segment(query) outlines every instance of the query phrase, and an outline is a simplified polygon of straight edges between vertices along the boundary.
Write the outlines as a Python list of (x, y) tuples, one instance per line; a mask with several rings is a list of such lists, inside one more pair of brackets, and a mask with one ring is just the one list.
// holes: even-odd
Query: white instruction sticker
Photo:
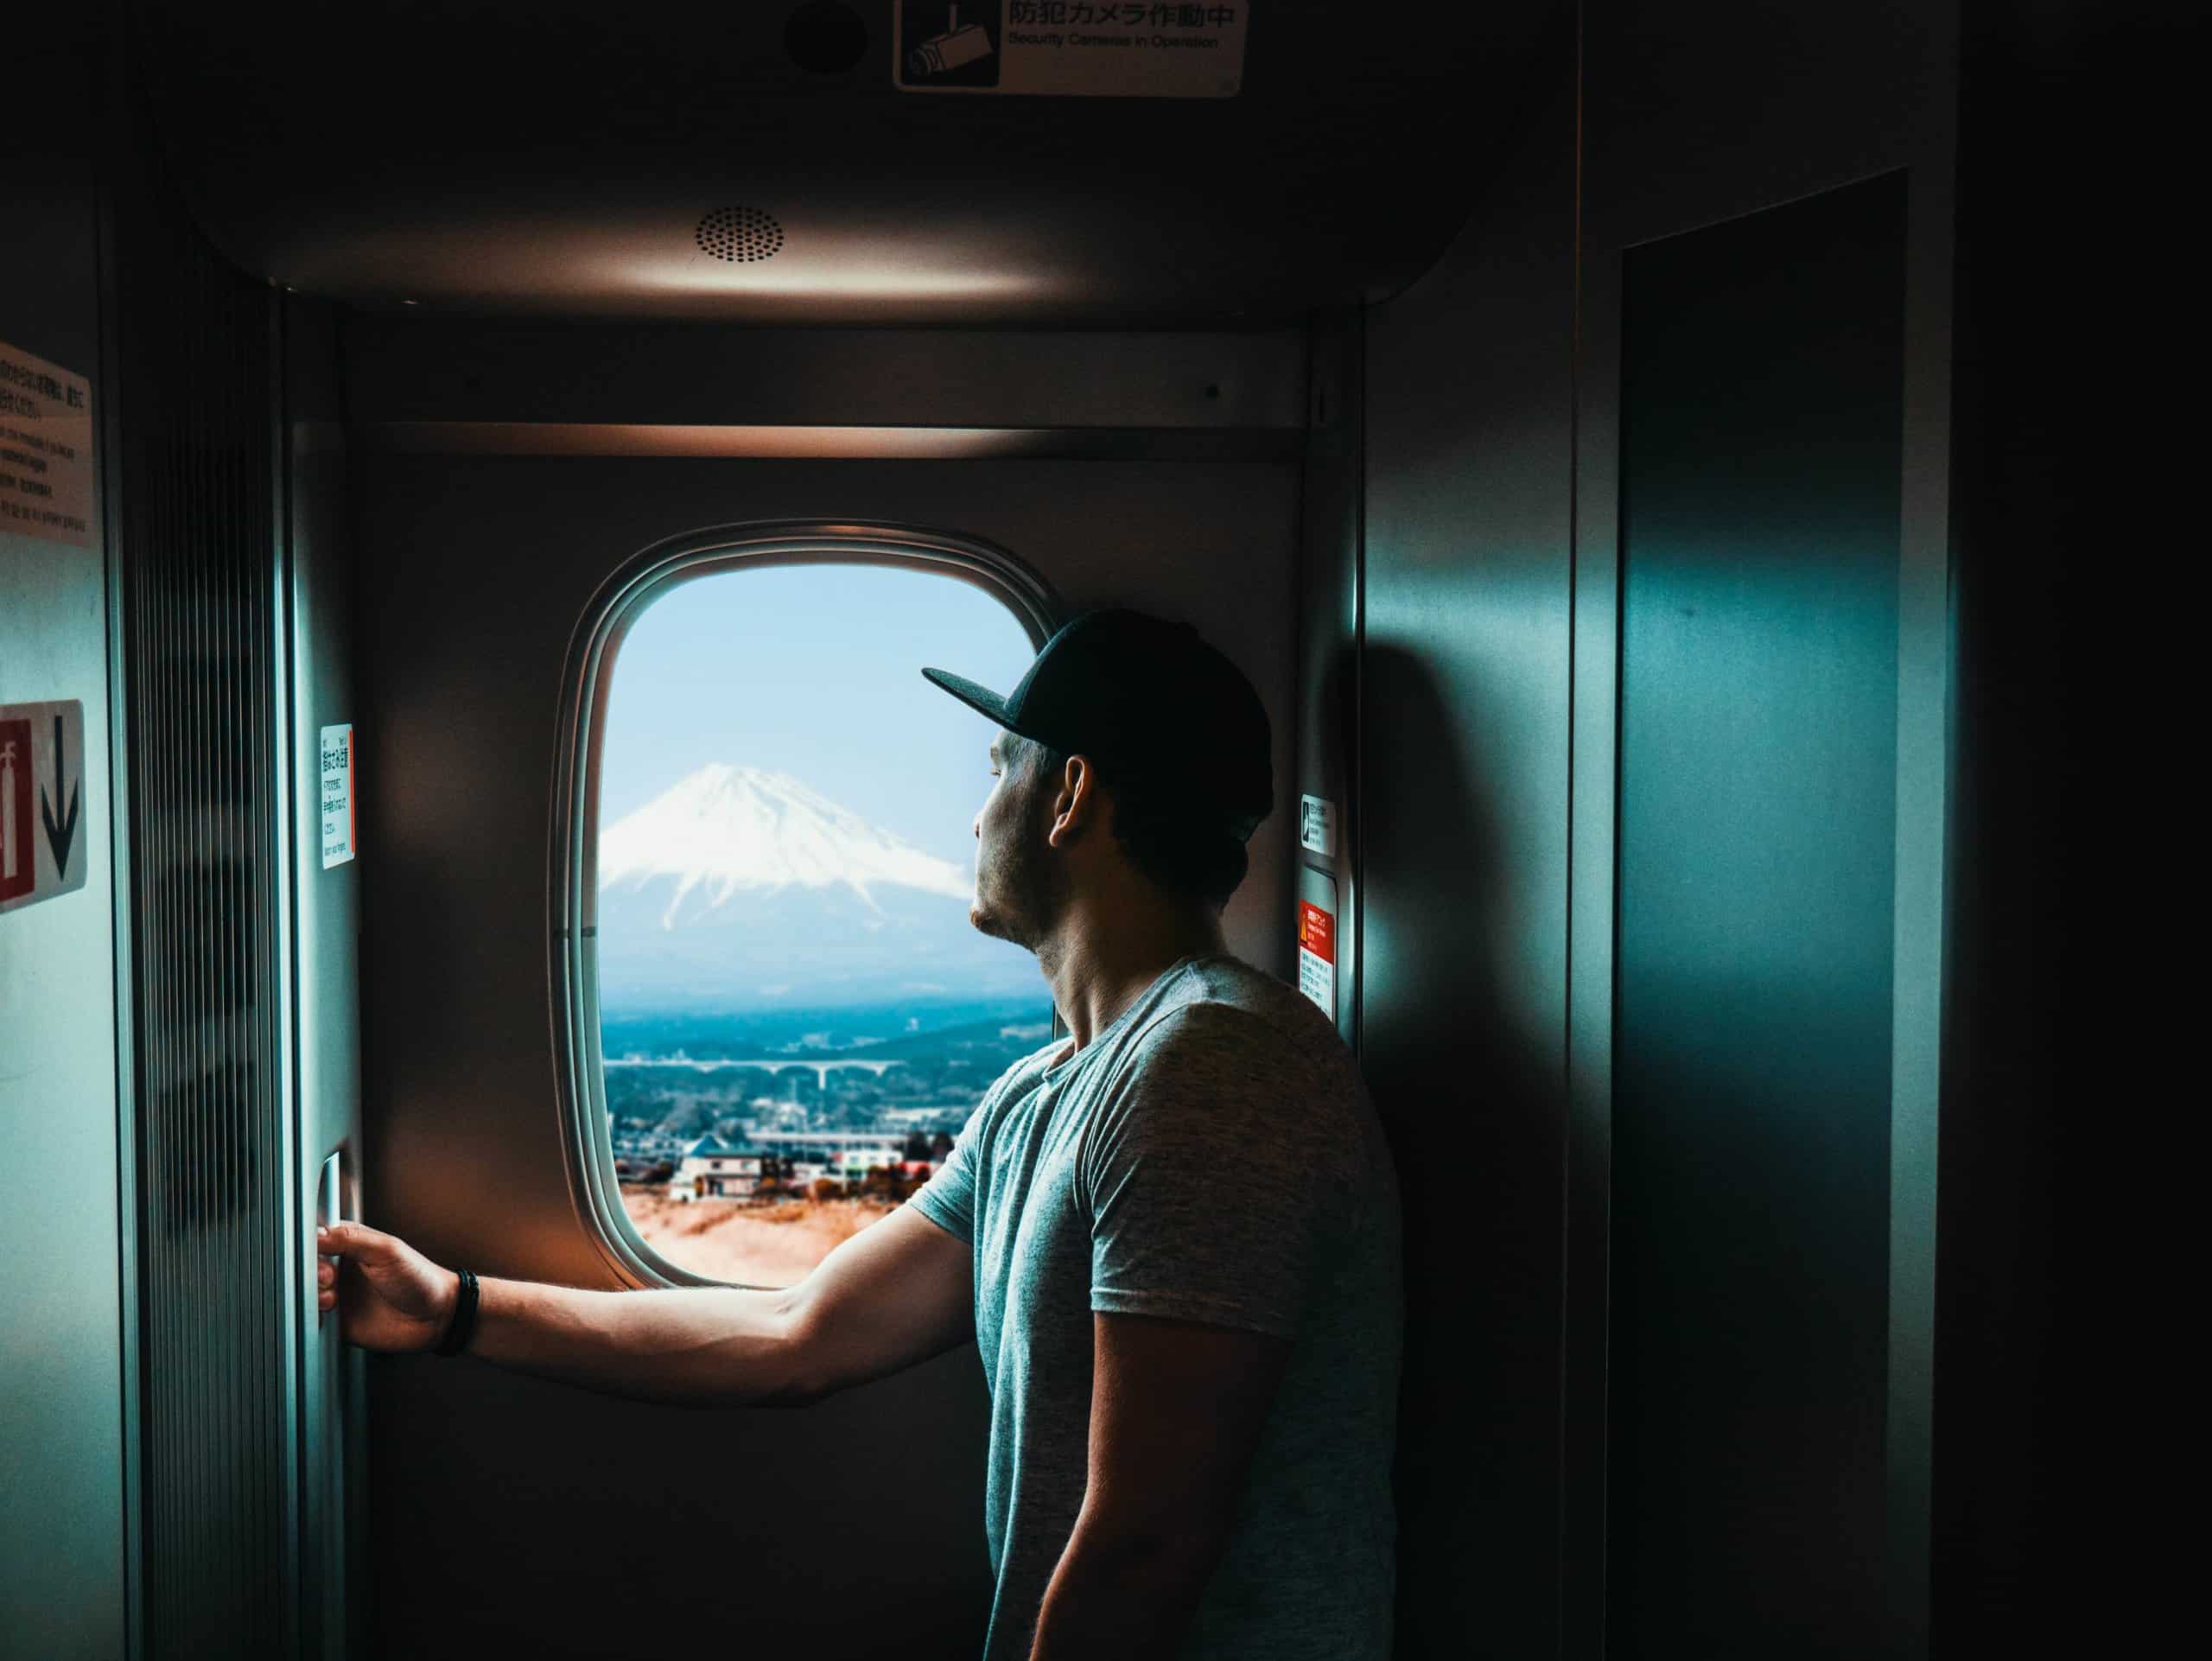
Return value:
[(356, 853), (353, 727), (349, 723), (320, 729), (320, 793), (321, 866), (327, 869), (353, 859)]
[(1332, 857), (1336, 852), (1336, 811), (1334, 804), (1326, 799), (1308, 794), (1301, 796), (1300, 842), (1304, 850)]
[(1249, 0), (1218, 0), (1214, 3), (1144, 3), (1138, 0), (898, 0), (894, 9), (893, 79), (899, 89), (912, 92), (1023, 95), (1223, 98), (1234, 97), (1241, 88)]
[(93, 465), (91, 390), (86, 379), (19, 349), (0, 342), (0, 531), (86, 548), (92, 539)]

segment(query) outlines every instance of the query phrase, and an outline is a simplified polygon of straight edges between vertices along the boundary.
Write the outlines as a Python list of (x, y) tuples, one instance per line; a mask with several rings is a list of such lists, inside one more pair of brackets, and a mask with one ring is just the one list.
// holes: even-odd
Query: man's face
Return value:
[(1032, 763), (1009, 757), (1006, 734), (990, 747), (990, 765), (995, 785), (973, 824), (978, 843), (975, 900), (970, 910), (970, 924), (982, 932), (1034, 950), (1056, 921), (1064, 900), (1066, 877), (1046, 840), (1056, 782)]

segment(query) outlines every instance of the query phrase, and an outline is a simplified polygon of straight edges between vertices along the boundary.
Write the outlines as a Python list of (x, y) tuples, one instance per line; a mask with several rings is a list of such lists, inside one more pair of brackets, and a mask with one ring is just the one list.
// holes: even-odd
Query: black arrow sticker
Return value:
[(53, 798), (41, 786), (41, 818), (55, 862), (57, 881), (66, 877), (70, 853), (78, 821), (79, 790), (73, 787), (69, 792), (66, 814), (57, 825), (52, 799), (61, 795), (65, 775), (63, 719), (58, 714), (54, 718), (54, 773)]

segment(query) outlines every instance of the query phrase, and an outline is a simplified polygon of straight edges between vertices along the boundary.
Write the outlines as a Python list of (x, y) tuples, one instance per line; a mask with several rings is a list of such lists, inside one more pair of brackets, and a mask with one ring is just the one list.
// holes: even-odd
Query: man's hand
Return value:
[[(685, 1287), (643, 1291), (595, 1290), (483, 1276), (467, 1353), (480, 1361), (626, 1397), (702, 1406), (801, 1405), (942, 1352), (973, 1336), (971, 1257), (967, 1244), (905, 1206), (839, 1244), (800, 1285), (793, 1288)], [(352, 1222), (318, 1230), (316, 1253), (344, 1261), (318, 1263), (319, 1308), (340, 1310), (344, 1340), (372, 1351), (404, 1352), (431, 1348), (450, 1328), (461, 1278), (389, 1234)]]
[(342, 1338), (372, 1352), (405, 1352), (429, 1349), (444, 1333), (455, 1307), (460, 1276), (433, 1263), (398, 1238), (359, 1224), (340, 1223), (317, 1230), (316, 1253), (344, 1260), (341, 1266), (318, 1261), (319, 1309), (340, 1308)]

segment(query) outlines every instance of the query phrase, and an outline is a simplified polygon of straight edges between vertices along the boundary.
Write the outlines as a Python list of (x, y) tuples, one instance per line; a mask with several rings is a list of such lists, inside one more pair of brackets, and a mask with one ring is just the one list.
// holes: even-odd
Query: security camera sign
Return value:
[(73, 700), (0, 706), (0, 913), (35, 904), (84, 887), (89, 865), (91, 836), (85, 821), (82, 702)]
[(1249, 0), (1221, 0), (1216, 3), (1142, 3), (1138, 0), (899, 0), (894, 10), (893, 81), (905, 92), (1173, 98), (1229, 98), (1241, 90)]

